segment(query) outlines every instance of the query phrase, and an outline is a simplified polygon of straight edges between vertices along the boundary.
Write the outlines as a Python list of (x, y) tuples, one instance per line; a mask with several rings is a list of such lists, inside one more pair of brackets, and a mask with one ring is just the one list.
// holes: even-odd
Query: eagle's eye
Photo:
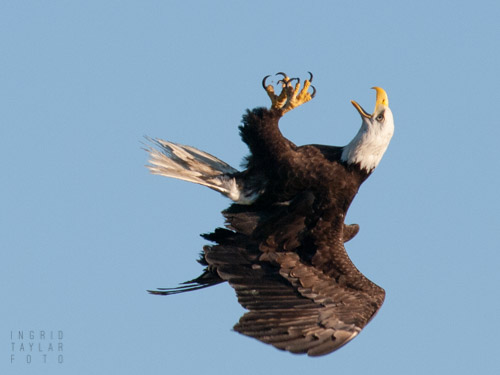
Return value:
[(384, 118), (383, 114), (379, 114), (376, 118), (376, 119), (378, 122), (382, 122), (384, 119)]

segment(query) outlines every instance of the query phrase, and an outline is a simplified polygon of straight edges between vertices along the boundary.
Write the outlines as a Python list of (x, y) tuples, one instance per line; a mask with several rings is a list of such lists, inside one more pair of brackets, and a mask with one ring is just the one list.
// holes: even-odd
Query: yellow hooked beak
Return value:
[[(383, 109), (388, 107), (389, 103), (388, 98), (386, 93), (382, 88), (378, 87), (372, 87), (372, 89), (376, 90), (376, 102), (375, 106), (374, 113), (378, 113)], [(368, 118), (372, 118), (373, 114), (370, 114), (365, 111), (356, 101), (352, 100), (351, 102), (353, 105), (358, 111), (362, 117)]]

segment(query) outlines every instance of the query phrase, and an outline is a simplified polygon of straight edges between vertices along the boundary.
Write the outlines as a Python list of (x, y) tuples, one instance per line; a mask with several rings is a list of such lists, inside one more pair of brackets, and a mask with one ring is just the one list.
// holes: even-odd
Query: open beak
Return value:
[(361, 116), (367, 118), (371, 118), (372, 116), (372, 115), (367, 113), (356, 101), (352, 100), (351, 101), (352, 105), (357, 109)]
[[(378, 113), (379, 112), (383, 109), (387, 107), (388, 107), (389, 103), (388, 98), (386, 93), (382, 88), (378, 87), (372, 87), (372, 89), (376, 90), (376, 103), (374, 113)], [(373, 115), (366, 112), (356, 101), (352, 100), (351, 102), (356, 109), (357, 109), (361, 116), (367, 118), (371, 118)]]

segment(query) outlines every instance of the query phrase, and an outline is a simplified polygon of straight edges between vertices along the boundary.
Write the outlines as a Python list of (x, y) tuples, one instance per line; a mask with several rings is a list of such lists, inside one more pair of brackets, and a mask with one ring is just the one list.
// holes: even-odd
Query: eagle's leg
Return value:
[[(272, 85), (266, 85), (266, 81), (269, 76), (264, 77), (262, 84), (264, 88), (271, 100), (271, 109), (275, 109), (281, 111), (282, 115), (287, 112), (309, 101), (315, 96), (316, 90), (311, 84), (313, 77), (312, 73), (309, 72), (310, 78), (305, 80), (302, 90), (300, 90), (300, 79), (296, 78), (291, 79), (284, 73), (281, 72), (276, 74), (284, 77), (277, 82), (282, 84), (282, 89), (279, 95), (276, 94)], [(313, 91), (312, 94), (308, 91), (311, 86)], [(293, 87), (292, 82), (297, 80), (297, 82)]]

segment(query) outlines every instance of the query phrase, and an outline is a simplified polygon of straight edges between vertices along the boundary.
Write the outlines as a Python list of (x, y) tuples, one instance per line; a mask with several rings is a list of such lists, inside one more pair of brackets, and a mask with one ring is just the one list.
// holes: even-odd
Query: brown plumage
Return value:
[[(350, 261), (343, 244), (357, 234), (360, 226), (344, 224), (347, 211), (362, 182), (370, 175), (378, 162), (371, 168), (347, 156), (349, 152), (368, 155), (366, 143), (352, 143), (345, 147), (310, 145), (298, 147), (281, 134), (278, 123), (285, 111), (275, 107), (270, 109), (259, 108), (246, 112), (240, 129), (242, 138), (250, 150), (245, 171), (239, 172), (213, 156), (192, 148), (163, 141), (155, 141), (160, 151), (151, 149), (151, 168), (154, 173), (183, 179), (205, 185), (224, 194), (236, 202), (223, 212), (227, 228), (219, 228), (203, 237), (214, 244), (205, 246), (199, 262), (205, 266), (204, 274), (175, 288), (159, 289), (150, 293), (168, 295), (202, 288), (227, 281), (235, 290), (240, 304), (248, 310), (234, 327), (236, 331), (287, 351), (317, 356), (334, 351), (356, 336), (377, 312), (384, 300), (384, 290), (366, 278)], [(378, 108), (370, 117), (371, 121), (383, 111), (390, 111), (388, 106)], [(291, 86), (284, 80), (284, 90)]]

